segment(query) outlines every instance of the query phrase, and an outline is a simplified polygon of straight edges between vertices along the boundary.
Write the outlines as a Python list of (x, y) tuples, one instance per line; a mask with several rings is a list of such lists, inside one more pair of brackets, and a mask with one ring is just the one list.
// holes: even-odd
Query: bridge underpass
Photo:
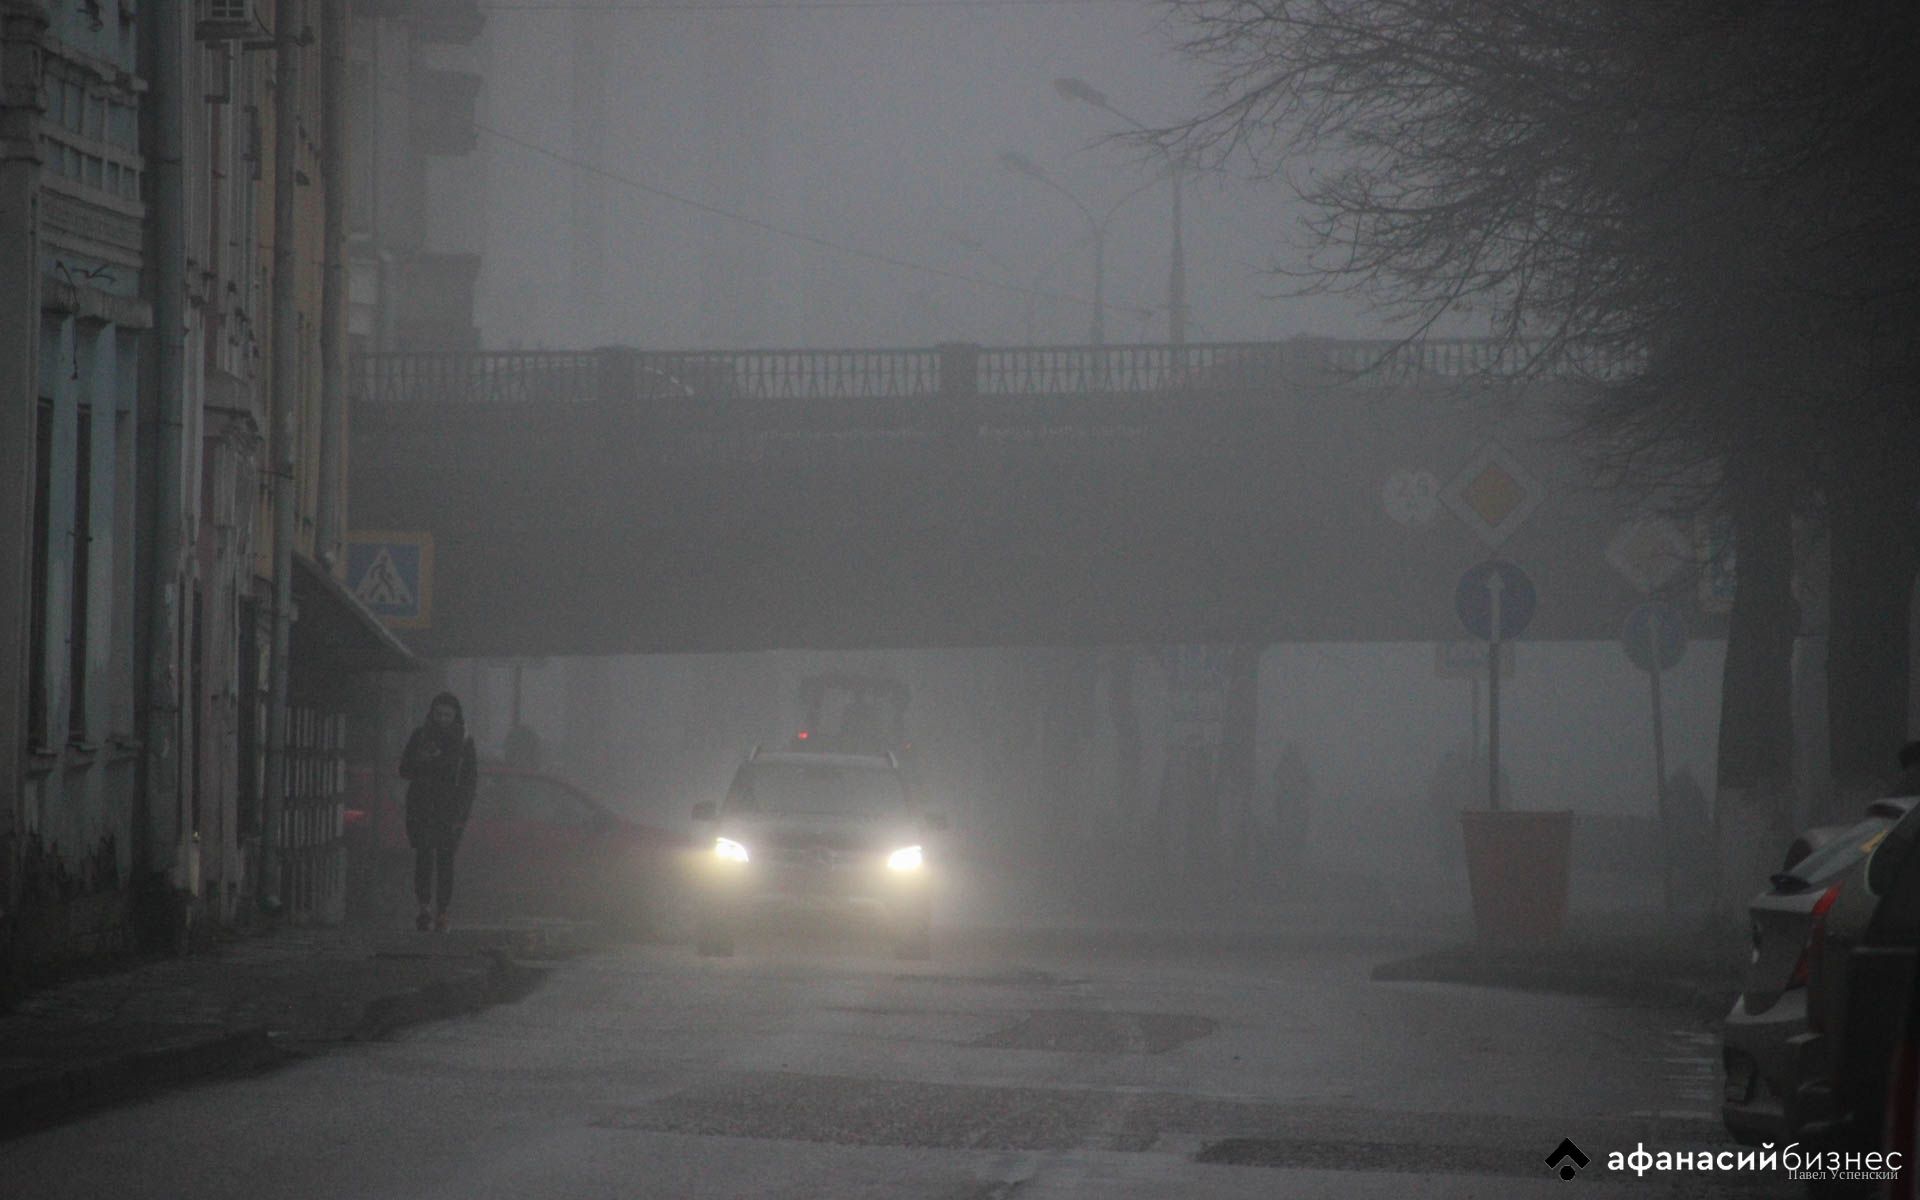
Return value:
[[(405, 636), (416, 651), (434, 658), (819, 648), (1447, 640), (1461, 636), (1452, 599), (1461, 571), (1494, 552), (1474, 525), (1512, 523), (1497, 552), (1530, 572), (1540, 597), (1529, 640), (1612, 639), (1642, 592), (1607, 556), (1622, 528), (1640, 516), (1601, 492), (1562, 434), (1570, 385), (1504, 383), (1484, 344), (1299, 341), (1244, 345), (822, 351), (503, 353), (371, 356), (358, 363), (352, 417), (350, 512), (354, 529), (429, 534), (433, 550), (431, 619)], [(1699, 610), (1692, 563), (1659, 571), (1697, 633), (1718, 633), (1724, 619)]]
[[(715, 782), (671, 771), (693, 745), (733, 753), (765, 735), (768, 673), (719, 720), (712, 711), (643, 752), (637, 730), (656, 715), (614, 702), (612, 681), (643, 669), (610, 656), (773, 650), (1131, 647), (1136, 651), (1022, 655), (1034, 742), (1006, 741), (969, 711), (916, 746), (937, 792), (973, 797), (964, 814), (982, 845), (1049, 847), (1095, 836), (1118, 879), (1159, 871), (1216, 882), (1251, 869), (1248, 823), (1268, 800), (1277, 729), (1261, 698), (1261, 647), (1287, 643), (1429, 643), (1463, 638), (1453, 599), (1462, 571), (1497, 552), (1531, 574), (1540, 598), (1526, 641), (1611, 641), (1645, 593), (1610, 556), (1622, 532), (1645, 517), (1599, 491), (1564, 434), (1572, 385), (1503, 382), (1479, 344), (1302, 342), (1256, 345), (698, 353), (633, 352), (375, 356), (359, 363), (352, 423), (350, 510), (355, 528), (430, 536), (434, 562), (430, 622), (403, 635), (414, 650), (436, 660), (566, 659), (565, 769), (610, 793), (674, 797), (652, 819), (679, 821), (683, 797)], [(1352, 723), (1316, 751), (1355, 780), (1388, 771), (1391, 796), (1418, 789), (1469, 723), (1447, 700), (1443, 711), (1401, 704), (1349, 710)], [(1702, 581), (1680, 532), (1670, 530), (1640, 574), (1660, 577), (1697, 636), (1722, 636), (1725, 618), (1699, 609)], [(1645, 770), (1617, 753), (1628, 732), (1580, 760), (1577, 776), (1635, 809)], [(1177, 682), (1168, 656), (1139, 649), (1213, 643), (1211, 675)], [(1114, 762), (1095, 762), (1096, 691), (1105, 695)], [(1391, 765), (1354, 763), (1347, 743), (1393, 745)], [(1436, 837), (1420, 813), (1400, 813), (1402, 840)], [(1556, 777), (1572, 765), (1566, 733), (1550, 738)], [(1380, 808), (1344, 789), (1341, 821)], [(1175, 714), (1174, 690), (1189, 691), (1200, 726)], [(1571, 801), (1566, 781), (1524, 801)], [(1604, 705), (1643, 702), (1637, 687)], [(1638, 841), (1628, 858), (1656, 862)]]

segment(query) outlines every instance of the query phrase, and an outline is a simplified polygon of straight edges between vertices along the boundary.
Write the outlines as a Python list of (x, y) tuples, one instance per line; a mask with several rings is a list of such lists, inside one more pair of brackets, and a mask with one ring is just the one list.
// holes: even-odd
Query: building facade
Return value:
[(138, 817), (142, 734), (138, 719), (142, 485), (158, 466), (144, 441), (143, 378), (152, 326), (142, 102), (146, 86), (137, 7), (78, 0), (50, 5), (9, 0), (0, 13), (0, 318), (0, 573), (0, 851), (0, 924), (7, 936), (6, 962), (111, 952), (128, 941), (130, 886), (146, 848)]
[[(347, 697), (365, 673), (413, 666), (406, 652), (338, 583), (345, 526), (348, 131), (346, 68), (352, 24), (347, 0), (151, 2), (0, 0), (0, 462), (0, 993), (69, 959), (184, 940), (197, 924), (238, 922), (264, 900), (306, 920), (340, 915)], [(276, 596), (290, 600), (285, 746), (270, 744)]]

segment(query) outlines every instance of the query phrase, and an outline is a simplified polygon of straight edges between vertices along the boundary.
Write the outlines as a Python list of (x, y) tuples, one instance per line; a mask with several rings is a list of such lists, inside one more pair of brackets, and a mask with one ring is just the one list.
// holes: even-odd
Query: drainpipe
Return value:
[(323, 234), (323, 287), (319, 342), (321, 365), (321, 413), (318, 464), (320, 482), (316, 527), (316, 546), (319, 559), (333, 567), (342, 543), (345, 481), (341, 469), (346, 400), (346, 369), (343, 321), (347, 294), (344, 284), (345, 210), (349, 191), (344, 150), (345, 118), (345, 25), (342, 0), (320, 0), (321, 116), (320, 175), (325, 187)]
[(185, 298), (187, 282), (184, 178), (185, 32), (183, 5), (164, 3), (152, 6), (148, 51), (152, 148), (147, 162), (153, 191), (152, 236), (155, 393), (152, 429), (153, 495), (152, 564), (146, 601), (149, 622), (146, 689), (144, 811), (133, 821), (136, 870), (147, 869), (162, 878), (175, 865), (183, 832), (181, 782), (181, 596), (184, 562), (186, 366)]
[(273, 551), (272, 556), (273, 600), (266, 758), (261, 810), (260, 906), (272, 912), (281, 904), (280, 828), (286, 785), (293, 553), (296, 495), (294, 484), (298, 374), (295, 202), (300, 39), (300, 0), (276, 0), (275, 15), (273, 272), (271, 286), (271, 382)]

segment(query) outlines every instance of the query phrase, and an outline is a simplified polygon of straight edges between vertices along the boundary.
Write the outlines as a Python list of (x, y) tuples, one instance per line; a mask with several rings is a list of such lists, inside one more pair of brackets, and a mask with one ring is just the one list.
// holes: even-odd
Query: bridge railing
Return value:
[(1236, 380), (1273, 377), (1355, 387), (1398, 387), (1421, 381), (1523, 375), (1533, 368), (1523, 349), (1489, 339), (1361, 340), (1298, 338), (1282, 342), (1050, 347), (982, 347), (957, 343), (934, 348), (700, 351), (647, 351), (617, 348), (578, 352), (534, 351), (371, 354), (356, 360), (355, 395), (376, 403), (504, 403), (687, 398), (777, 400), (876, 399), (976, 395), (1033, 396), (1144, 394), (1233, 385)]

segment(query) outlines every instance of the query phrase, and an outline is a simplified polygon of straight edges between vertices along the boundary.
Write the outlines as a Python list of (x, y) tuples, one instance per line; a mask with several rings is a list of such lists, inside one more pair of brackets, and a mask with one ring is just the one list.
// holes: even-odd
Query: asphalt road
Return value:
[[(1577, 998), (1367, 979), (1386, 949), (1105, 937), (945, 932), (933, 963), (899, 963), (846, 938), (748, 939), (735, 959), (705, 961), (683, 946), (626, 947), (557, 964), (545, 986), (521, 1002), (241, 1079), (193, 1088), (0, 1145), (0, 1194), (46, 1200), (100, 1196), (439, 1198), (647, 1197), (998, 1200), (1005, 1198), (1540, 1197), (1569, 1195), (1792, 1195), (1783, 1182), (1754, 1175), (1608, 1176), (1610, 1151), (1726, 1148), (1714, 1114), (1714, 1040), (1680, 1014)], [(1569, 1136), (1594, 1162), (1571, 1186), (1541, 1161)]]

